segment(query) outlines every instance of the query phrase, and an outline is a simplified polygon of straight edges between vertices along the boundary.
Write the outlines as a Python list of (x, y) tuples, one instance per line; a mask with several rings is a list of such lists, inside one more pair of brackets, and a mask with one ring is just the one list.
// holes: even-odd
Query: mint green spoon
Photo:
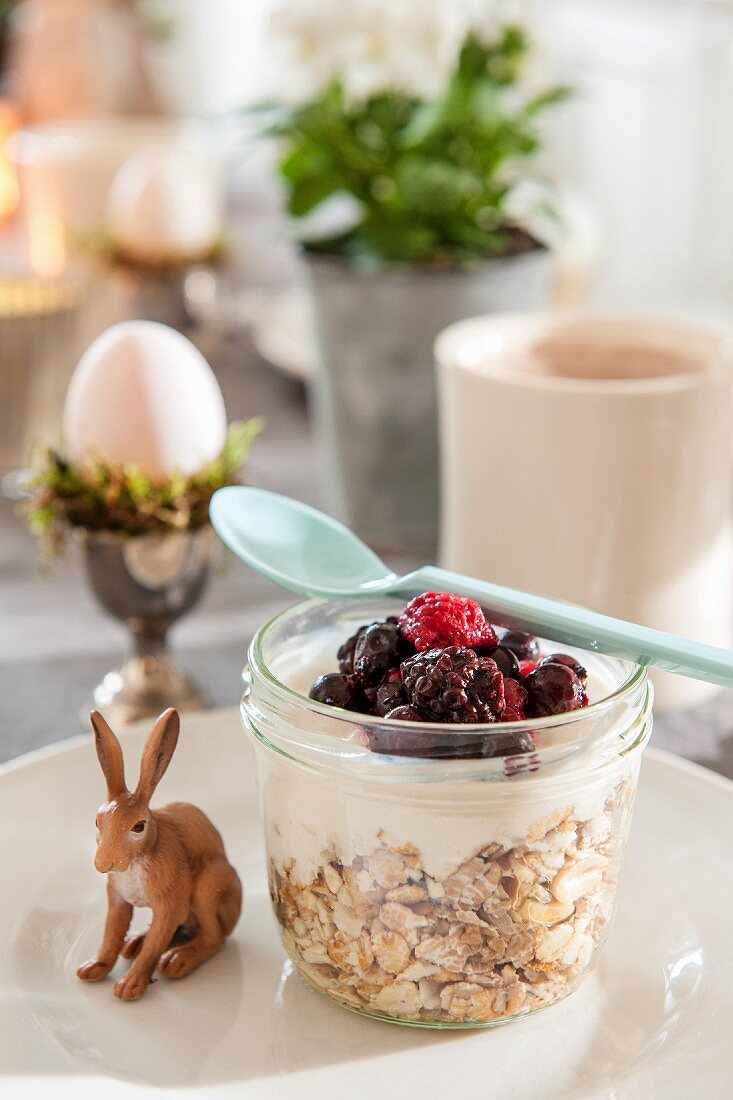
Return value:
[(696, 642), (596, 613), (579, 607), (466, 577), (429, 565), (403, 576), (394, 573), (348, 528), (324, 514), (300, 502), (261, 489), (236, 486), (216, 491), (210, 505), (211, 522), (224, 543), (251, 567), (279, 585), (301, 595), (340, 598), (382, 594), (408, 599), (425, 591), (446, 591), (466, 595), (480, 602), (498, 623), (574, 646), (725, 686), (733, 686), (733, 651)]

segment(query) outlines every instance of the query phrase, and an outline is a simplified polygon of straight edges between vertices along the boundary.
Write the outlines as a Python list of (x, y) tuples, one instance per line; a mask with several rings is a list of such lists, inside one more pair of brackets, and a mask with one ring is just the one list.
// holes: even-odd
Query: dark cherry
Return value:
[(404, 721), (423, 722), (424, 718), (412, 707), (406, 704), (404, 704), (390, 710), (385, 716), (390, 719)]
[(584, 686), (587, 681), (587, 671), (582, 664), (569, 654), (559, 653), (546, 656), (540, 663), (539, 668), (550, 663), (564, 665), (571, 669), (580, 680)]
[(520, 678), (519, 660), (513, 651), (503, 645), (492, 647), (481, 647), (476, 649), (477, 654), (482, 657), (489, 657), (495, 662), (503, 676), (518, 679)]
[(480, 755), (484, 758), (504, 757), (531, 753), (535, 751), (535, 745), (530, 732), (513, 733), (508, 731), (503, 731), (499, 728), (484, 738), (483, 750)]
[(505, 632), (500, 641), (501, 646), (510, 650), (514, 653), (519, 660), (538, 660), (540, 653), (539, 643), (537, 638), (529, 634), (522, 632), (509, 630)]
[(389, 670), (395, 668), (415, 650), (405, 639), (394, 622), (372, 623), (362, 631), (356, 639), (354, 646), (352, 659), (353, 673), (364, 686), (374, 686), (381, 682)]
[(340, 672), (346, 675), (352, 675), (354, 670), (353, 666), (354, 652), (357, 641), (368, 628), (369, 624), (362, 626), (341, 645), (337, 651), (337, 659)]
[(367, 708), (367, 702), (360, 686), (353, 676), (348, 676), (341, 673), (331, 673), (319, 677), (313, 684), (309, 693), (310, 698), (320, 703), (352, 711), (365, 712)]
[[(436, 739), (433, 735), (415, 731), (414, 733), (396, 729), (380, 728), (368, 731), (368, 746), (375, 753), (409, 757), (428, 758), (435, 756), (435, 743)], [(401, 706), (390, 712), (386, 717), (392, 719), (410, 722), (420, 722), (425, 720), (411, 706)]]
[(367, 695), (371, 695), (372, 711), (379, 717), (391, 716), (390, 712), (397, 708), (406, 707), (408, 702), (403, 687), (400, 669), (391, 669), (381, 684), (374, 688), (367, 689)]
[[(412, 732), (384, 728), (368, 731), (368, 745), (372, 751), (385, 754), (431, 759), (484, 759), (525, 754), (535, 751), (534, 741), (529, 733), (502, 732), (499, 726), (494, 732), (482, 736), (468, 737), (464, 734), (453, 734), (443, 731), (434, 734), (421, 731)], [(398, 708), (386, 717), (405, 721), (425, 721), (414, 709), (409, 706)]]
[(524, 684), (528, 691), (528, 698), (526, 706), (526, 715), (530, 718), (561, 714), (581, 708), (587, 701), (582, 682), (572, 669), (564, 664), (549, 662), (541, 665), (526, 677)]

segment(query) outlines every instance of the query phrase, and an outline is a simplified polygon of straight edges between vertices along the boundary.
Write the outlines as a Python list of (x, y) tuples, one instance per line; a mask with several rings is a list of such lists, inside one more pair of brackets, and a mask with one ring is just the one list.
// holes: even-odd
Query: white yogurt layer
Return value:
[[(389, 780), (382, 785), (376, 768), (370, 775), (326, 772), (296, 764), (285, 757), (269, 752), (259, 771), (269, 854), (281, 866), (294, 860), (296, 877), (308, 883), (322, 863), (324, 850), (349, 865), (356, 855), (368, 855), (382, 840), (393, 846), (414, 845), (419, 851), (423, 867), (433, 878), (444, 879), (469, 857), (493, 841), (508, 849), (522, 843), (535, 827), (552, 815), (566, 810), (579, 824), (600, 816), (611, 786), (619, 779), (595, 775), (591, 782), (569, 774), (563, 783), (563, 772), (575, 772), (576, 764), (552, 765), (552, 783), (545, 786), (534, 777), (518, 777), (508, 781), (441, 778), (439, 783), (394, 779), (400, 761), (389, 757)], [(288, 686), (306, 696), (315, 677), (336, 668), (334, 639), (329, 631), (328, 637), (294, 646), (272, 669)], [(596, 702), (613, 689), (598, 669), (589, 669), (589, 697)], [(435, 765), (445, 770), (445, 761)]]
[(516, 798), (495, 798), (497, 784), (466, 783), (454, 786), (458, 801), (448, 804), (442, 800), (429, 804), (421, 790), (421, 802), (413, 801), (416, 784), (401, 784), (390, 788), (390, 798), (378, 797), (373, 783), (357, 794), (340, 789), (328, 778), (290, 769), (286, 761), (278, 758), (261, 778), (269, 856), (283, 866), (294, 860), (296, 877), (308, 883), (323, 862), (324, 851), (348, 865), (358, 855), (368, 855), (382, 841), (393, 847), (414, 846), (420, 852), (420, 861), (427, 873), (438, 880), (447, 877), (464, 861), (492, 842), (508, 849), (523, 843), (532, 829), (557, 813), (561, 818), (570, 813), (579, 824), (600, 817), (611, 785), (605, 777), (590, 790), (585, 787), (576, 800), (570, 790), (552, 798), (533, 796), (530, 802), (515, 786)]

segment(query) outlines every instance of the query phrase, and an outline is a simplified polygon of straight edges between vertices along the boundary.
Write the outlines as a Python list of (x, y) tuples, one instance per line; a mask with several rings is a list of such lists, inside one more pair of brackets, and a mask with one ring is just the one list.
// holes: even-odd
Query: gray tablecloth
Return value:
[[(7, 500), (0, 501), (0, 761), (80, 732), (81, 709), (88, 707), (91, 689), (105, 673), (120, 663), (126, 637), (122, 628), (100, 612), (86, 586), (73, 548), (49, 577), (39, 574), (35, 544)], [(203, 342), (202, 349), (209, 358), (223, 387), (230, 419), (262, 414), (268, 425), (253, 453), (251, 472), (258, 483), (316, 504), (319, 500), (314, 454), (303, 388), (263, 363), (243, 340)], [(292, 601), (289, 596), (235, 562), (214, 578), (198, 609), (177, 627), (172, 638), (182, 663), (197, 677), (213, 705), (235, 704), (239, 696), (241, 671), (249, 639), (264, 619)], [(733, 777), (733, 691), (724, 691), (702, 709), (657, 719), (654, 742)]]

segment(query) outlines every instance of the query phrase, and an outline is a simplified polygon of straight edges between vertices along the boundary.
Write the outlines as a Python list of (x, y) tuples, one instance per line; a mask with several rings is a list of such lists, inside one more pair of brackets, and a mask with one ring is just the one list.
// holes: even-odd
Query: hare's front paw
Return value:
[(99, 981), (108, 975), (114, 966), (114, 962), (108, 963), (96, 957), (87, 961), (80, 966), (76, 972), (78, 979), (86, 981)]
[(114, 990), (114, 994), (119, 998), (125, 1000), (135, 1000), (140, 998), (144, 993), (151, 980), (148, 974), (136, 972), (134, 967), (133, 967), (115, 983)]

